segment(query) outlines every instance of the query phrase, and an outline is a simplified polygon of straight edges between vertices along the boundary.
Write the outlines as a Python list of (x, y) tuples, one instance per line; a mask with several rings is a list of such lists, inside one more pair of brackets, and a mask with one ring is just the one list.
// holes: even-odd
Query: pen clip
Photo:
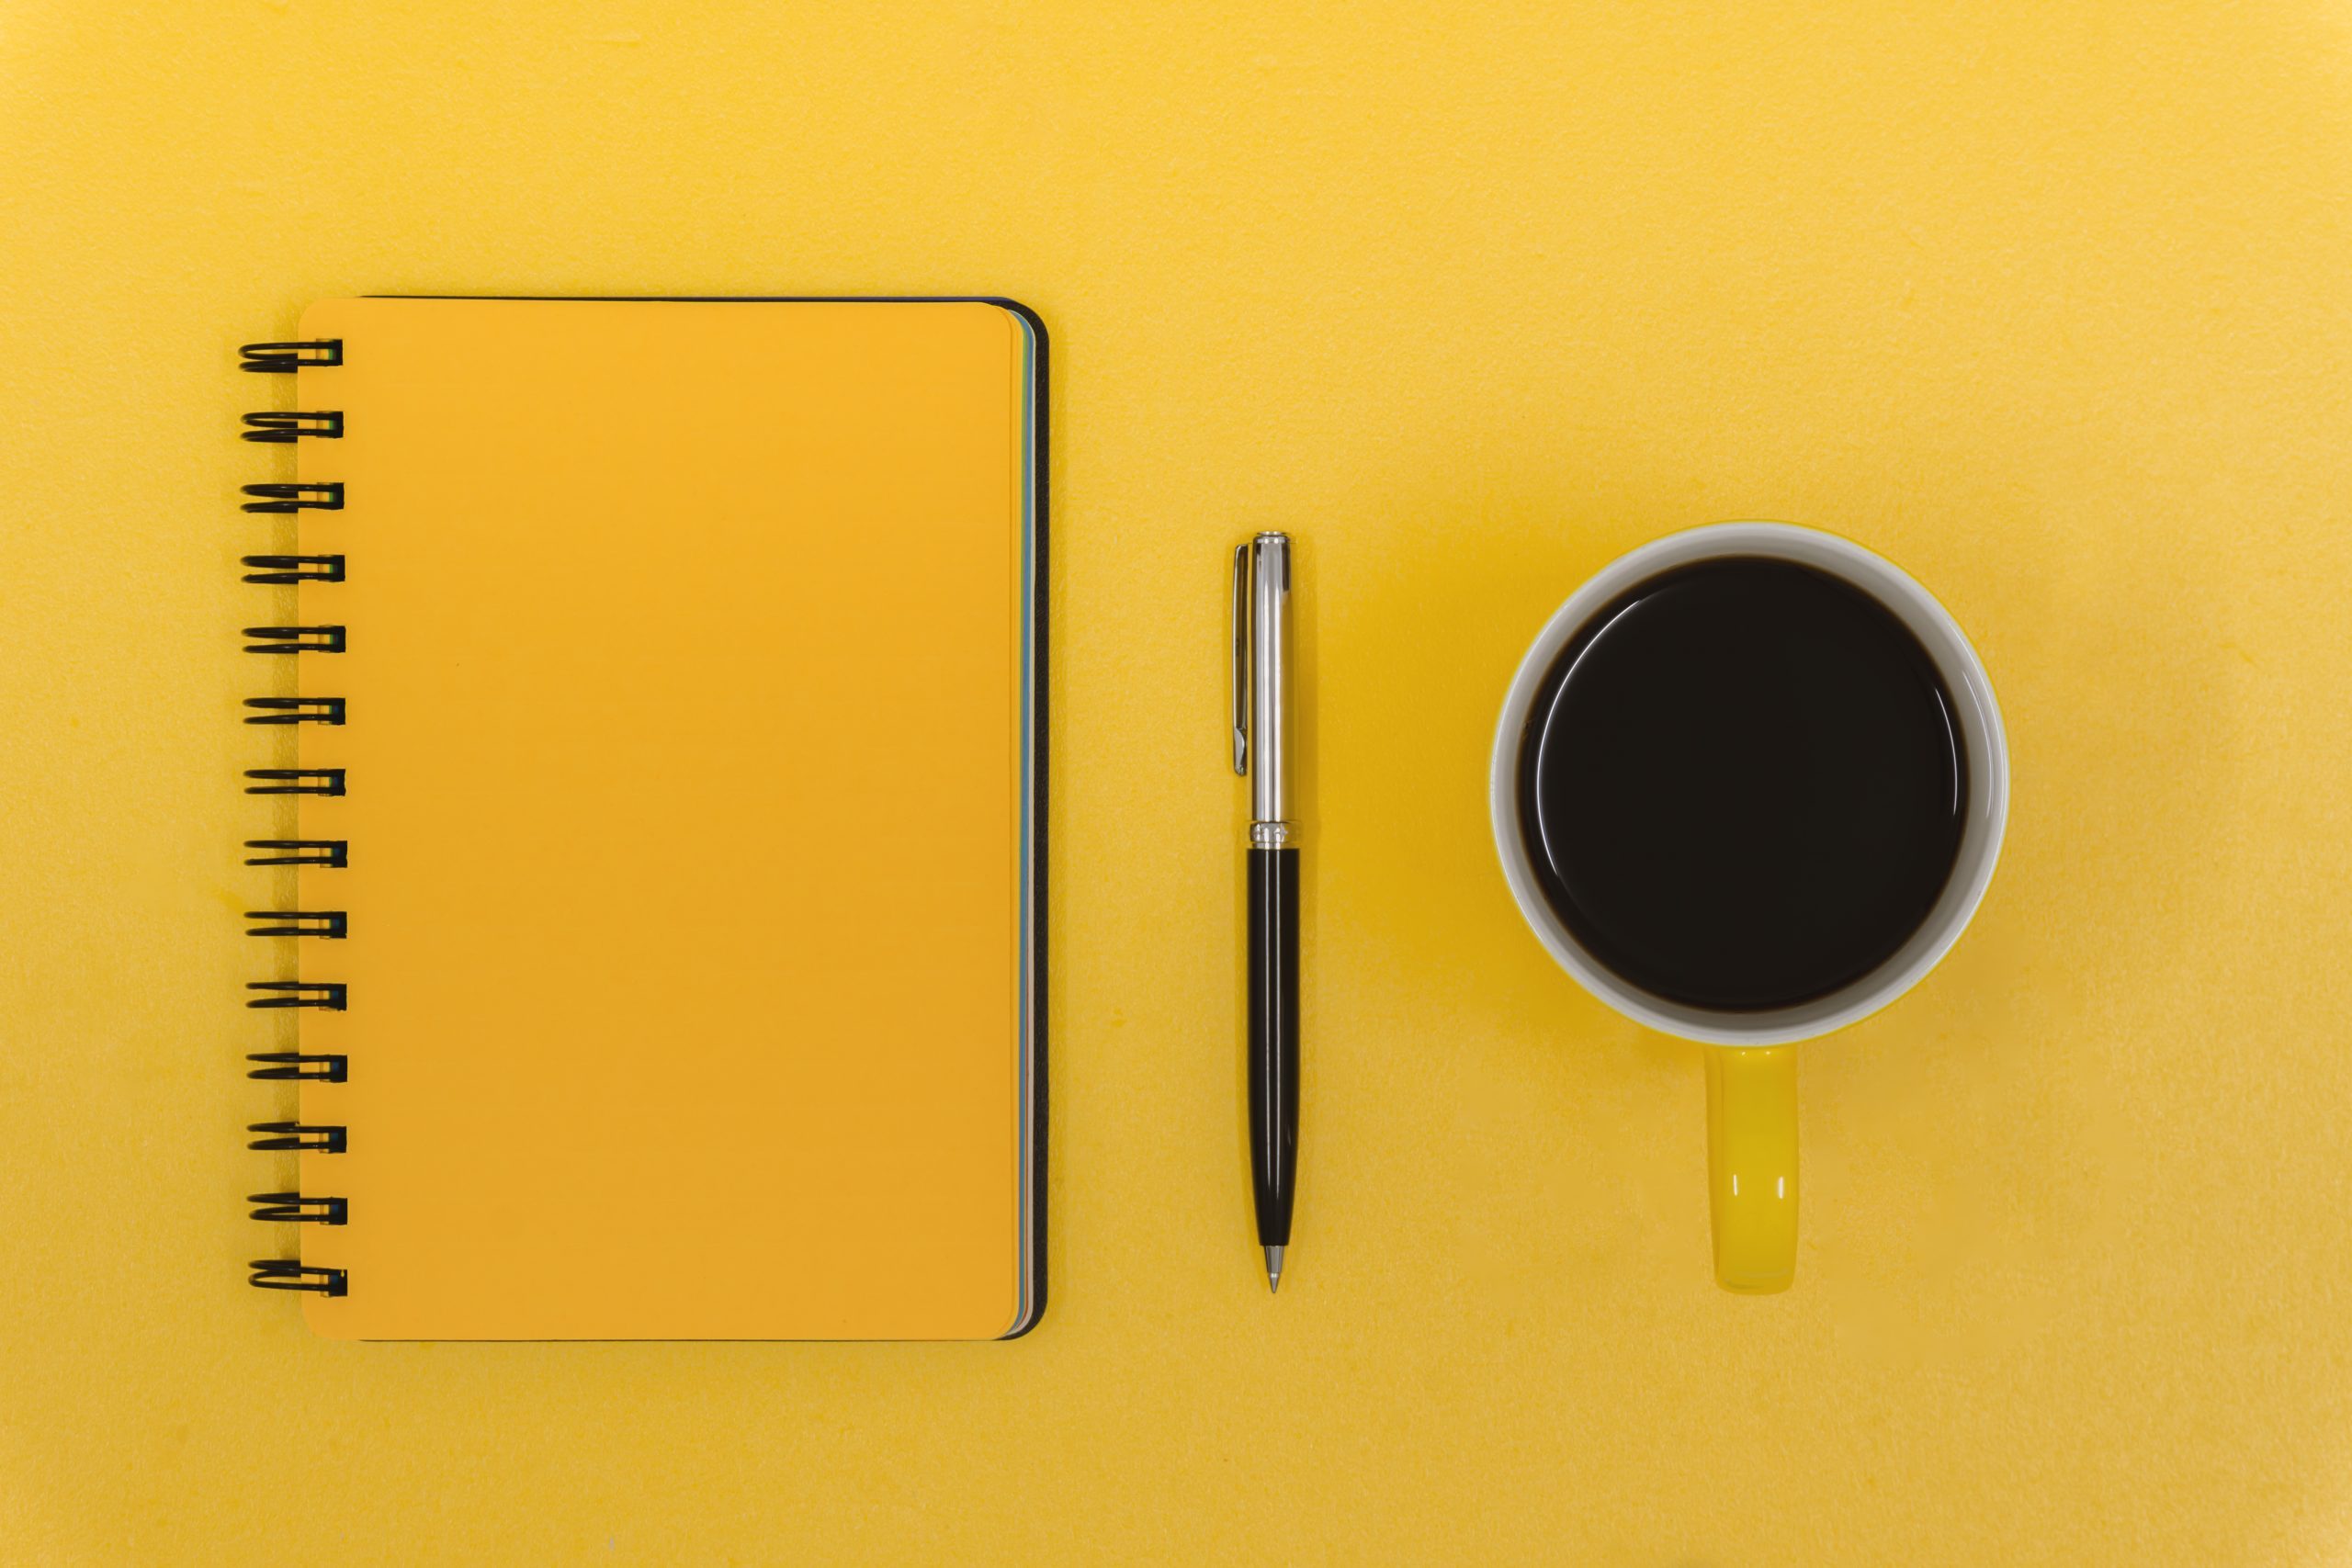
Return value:
[(1245, 542), (1236, 548), (1233, 566), (1231, 607), (1232, 673), (1230, 712), (1234, 773), (1246, 777), (1249, 771), (1248, 730), (1250, 706), (1250, 661), (1251, 543)]

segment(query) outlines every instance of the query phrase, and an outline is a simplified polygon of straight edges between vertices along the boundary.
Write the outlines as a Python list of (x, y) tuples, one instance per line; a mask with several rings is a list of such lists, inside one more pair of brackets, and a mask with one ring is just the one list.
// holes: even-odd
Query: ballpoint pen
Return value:
[(1290, 596), (1293, 571), (1287, 535), (1268, 531), (1237, 548), (1233, 569), (1232, 745), (1235, 772), (1250, 779), (1251, 816), (1248, 843), (1248, 1089), (1255, 1217), (1271, 1291), (1278, 1290), (1291, 1230), (1295, 1186), (1299, 1075), (1299, 853), (1296, 826), (1288, 819)]

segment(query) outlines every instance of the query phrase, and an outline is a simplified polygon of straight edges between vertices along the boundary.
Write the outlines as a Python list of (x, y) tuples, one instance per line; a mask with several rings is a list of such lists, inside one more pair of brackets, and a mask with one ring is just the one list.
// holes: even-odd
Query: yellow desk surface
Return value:
[[(2352, 17), (2338, 1), (1988, 6), (1450, 4), (1109, 6), (15, 0), (0, 34), (0, 1562), (35, 1563), (259, 1562), (2332, 1562), (2352, 1561)], [(288, 1174), (241, 1144), (277, 1101), (240, 1072), (262, 1032), (235, 1004), (256, 959), (233, 919), (266, 886), (234, 861), (254, 818), (233, 777), (251, 760), (236, 487), (282, 460), (233, 439), (235, 415), (284, 391), (231, 368), (237, 342), (284, 334), (308, 299), (365, 291), (967, 292), (1007, 292), (1043, 312), (1056, 349), (1052, 1308), (1013, 1346), (335, 1345), (241, 1280), (266, 1242), (237, 1201)], [(1521, 930), (1491, 857), (1483, 795), (1489, 723), (1522, 643), (1588, 570), (1658, 532), (1727, 516), (1818, 523), (1879, 548), (1934, 587), (1976, 637), (2007, 706), (2017, 782), (2007, 857), (1974, 931), (1912, 998), (1803, 1056), (1806, 1220), (1798, 1289), (1741, 1300), (1709, 1281), (1697, 1049), (1636, 1031), (1583, 997)], [(1303, 1201), (1291, 1272), (1270, 1303), (1248, 1232), (1238, 1054), (1235, 786), (1221, 730), (1224, 570), (1235, 537), (1272, 525), (1305, 540), (1316, 686)]]

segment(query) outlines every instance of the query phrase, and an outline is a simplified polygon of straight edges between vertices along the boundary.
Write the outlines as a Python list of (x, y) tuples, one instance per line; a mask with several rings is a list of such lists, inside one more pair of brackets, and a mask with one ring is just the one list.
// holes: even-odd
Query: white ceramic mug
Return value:
[[(1758, 1294), (1785, 1289), (1793, 1280), (1798, 1194), (1794, 1043), (1834, 1031), (1876, 1011), (1914, 986), (1939, 961), (1969, 923), (1994, 873), (2007, 817), (2011, 778), (2002, 720), (1986, 671), (1954, 619), (1920, 584), (1894, 565), (1850, 541), (1818, 530), (1774, 523), (1739, 522), (1699, 527), (1657, 539), (1614, 560), (1577, 589), (1552, 616), (1525, 654), (1502, 705), (1491, 761), (1489, 810), (1505, 877), (1524, 918), (1555, 959), (1593, 995), (1631, 1020), (1707, 1044), (1711, 1209), (1716, 1278), (1728, 1290)], [(1519, 755), (1532, 705), (1556, 658), (1596, 614), (1643, 581), (1697, 561), (1735, 558), (1782, 559), (1815, 569), (1856, 587), (1895, 615), (1928, 652), (1952, 698), (1969, 778), (1962, 837), (1944, 892), (1909, 940), (1873, 971), (1826, 997), (1771, 1011), (1724, 1011), (1684, 1005), (1637, 987), (1596, 960), (1555, 913), (1540, 887), (1520, 822)]]

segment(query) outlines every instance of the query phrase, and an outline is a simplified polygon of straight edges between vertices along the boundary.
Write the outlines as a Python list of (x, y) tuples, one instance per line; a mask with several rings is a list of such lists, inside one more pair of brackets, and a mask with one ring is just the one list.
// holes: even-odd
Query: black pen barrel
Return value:
[(1294, 847), (1249, 849), (1249, 1038), (1248, 1085), (1255, 1212), (1261, 1246), (1283, 1247), (1289, 1242), (1296, 1181), (1300, 1058), (1299, 1019), (1299, 851)]

